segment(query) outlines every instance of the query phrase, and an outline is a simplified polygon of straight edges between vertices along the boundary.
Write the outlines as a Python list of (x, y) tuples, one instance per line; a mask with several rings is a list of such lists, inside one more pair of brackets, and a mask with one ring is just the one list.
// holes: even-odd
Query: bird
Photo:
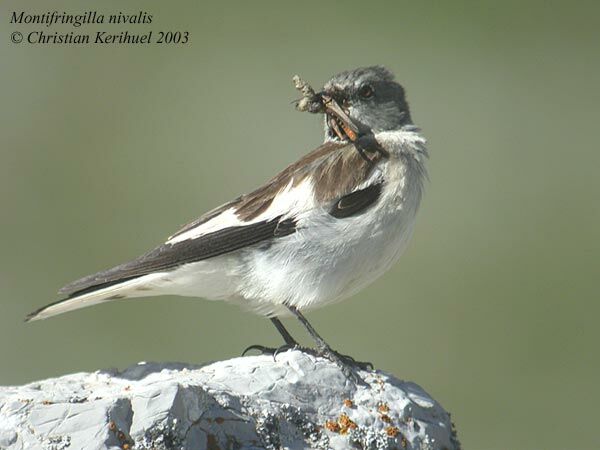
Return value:
[(281, 322), (281, 318), (296, 317), (316, 342), (315, 353), (338, 364), (349, 377), (366, 365), (333, 350), (305, 318), (306, 312), (343, 300), (359, 292), (392, 267), (404, 251), (412, 234), (427, 179), (427, 141), (412, 120), (404, 88), (396, 81), (392, 72), (383, 66), (368, 66), (340, 72), (327, 81), (320, 92), (311, 91), (311, 111), (324, 113), (324, 141), (321, 145), (284, 169), (260, 187), (206, 213), (173, 234), (162, 244), (133, 260), (74, 281), (58, 291), (64, 297), (29, 314), (25, 321), (35, 321), (93, 305), (130, 298), (163, 295), (187, 296), (228, 302), (270, 319), (286, 343), (278, 348), (253, 345), (248, 348), (273, 353), (291, 348), (302, 348)]

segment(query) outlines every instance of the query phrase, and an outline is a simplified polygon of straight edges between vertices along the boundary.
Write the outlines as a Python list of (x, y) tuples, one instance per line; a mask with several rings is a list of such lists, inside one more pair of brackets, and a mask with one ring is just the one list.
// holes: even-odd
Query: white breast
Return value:
[(259, 313), (268, 314), (287, 315), (283, 304), (292, 305), (304, 310), (317, 308), (351, 296), (372, 282), (391, 267), (405, 249), (412, 232), (415, 216), (420, 202), (423, 171), (415, 169), (415, 164), (421, 164), (404, 155), (398, 157), (394, 156), (379, 169), (385, 182), (379, 201), (367, 211), (359, 215), (338, 220), (321, 209), (315, 209), (298, 222), (299, 230), (289, 237), (275, 241), (268, 251), (249, 251), (244, 256), (247, 270), (238, 292), (247, 302), (245, 306)]

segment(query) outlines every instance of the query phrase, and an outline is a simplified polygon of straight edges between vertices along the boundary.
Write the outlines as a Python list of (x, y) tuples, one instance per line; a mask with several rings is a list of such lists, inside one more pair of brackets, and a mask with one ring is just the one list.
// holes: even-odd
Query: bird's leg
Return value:
[(364, 370), (368, 370), (373, 368), (372, 364), (368, 362), (359, 362), (350, 356), (341, 354), (332, 349), (324, 340), (312, 326), (300, 311), (296, 308), (292, 306), (287, 306), (291, 313), (300, 321), (317, 344), (317, 354), (330, 360), (339, 366), (347, 377), (355, 380), (360, 378), (352, 369), (356, 367)]
[(284, 351), (294, 348), (299, 347), (298, 342), (293, 338), (289, 332), (278, 318), (274, 317), (269, 318), (283, 338), (285, 342), (285, 344), (277, 348), (268, 347), (260, 345), (252, 345), (246, 348), (242, 354), (242, 356), (246, 354), (249, 350), (257, 350), (264, 354), (270, 354), (274, 356)]
[(283, 338), (286, 344), (291, 346), (295, 346), (299, 344), (298, 343), (291, 335), (288, 331), (283, 325), (281, 321), (278, 318), (274, 317), (270, 319)]

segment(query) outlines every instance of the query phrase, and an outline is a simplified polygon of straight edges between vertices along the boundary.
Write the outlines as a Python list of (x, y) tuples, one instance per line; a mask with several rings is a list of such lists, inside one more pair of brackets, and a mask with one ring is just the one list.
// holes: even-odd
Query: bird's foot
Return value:
[(345, 376), (349, 379), (358, 384), (364, 384), (364, 380), (358, 375), (357, 370), (373, 370), (373, 364), (369, 362), (356, 361), (353, 357), (339, 353), (329, 347), (324, 347), (317, 349), (303, 347), (298, 344), (285, 344), (277, 348), (260, 345), (252, 345), (248, 347), (243, 351), (242, 356), (245, 356), (249, 351), (257, 350), (262, 355), (272, 355), (274, 360), (278, 354), (291, 350), (297, 350), (317, 357), (321, 357), (327, 359), (337, 365)]
[(337, 352), (329, 347), (322, 347), (317, 350), (316, 354), (331, 361), (338, 366), (346, 377), (356, 383), (363, 384), (366, 382), (362, 379), (357, 372), (357, 369), (364, 370), (373, 370), (373, 364), (369, 362), (365, 362), (357, 361), (352, 357), (348, 355), (344, 355)]

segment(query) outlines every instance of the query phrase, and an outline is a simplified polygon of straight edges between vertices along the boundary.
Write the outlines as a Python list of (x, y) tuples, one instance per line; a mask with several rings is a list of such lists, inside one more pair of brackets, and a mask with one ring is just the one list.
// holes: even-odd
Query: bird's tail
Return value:
[[(153, 288), (152, 283), (153, 279), (161, 277), (161, 273), (155, 273), (110, 283), (99, 283), (71, 293), (70, 292), (68, 297), (49, 304), (29, 314), (25, 319), (26, 322), (44, 319), (67, 312), (102, 303), (121, 299), (148, 296), (158, 295), (162, 292)], [(59, 292), (68, 292), (68, 285)]]

